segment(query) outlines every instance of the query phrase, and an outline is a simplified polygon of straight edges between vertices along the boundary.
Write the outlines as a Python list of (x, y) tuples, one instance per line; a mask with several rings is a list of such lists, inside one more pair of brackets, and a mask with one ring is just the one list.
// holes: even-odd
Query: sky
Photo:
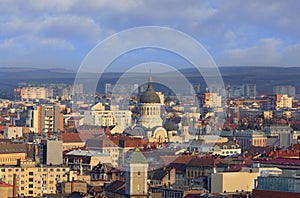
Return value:
[[(130, 28), (145, 26), (157, 26), (173, 28), (183, 32), (192, 37), (202, 44), (212, 57), (218, 66), (269, 66), (298, 67), (300, 62), (300, 1), (294, 0), (253, 0), (249, 1), (237, 0), (213, 0), (209, 1), (189, 0), (115, 0), (91, 0), (87, 1), (71, 0), (30, 0), (26, 1), (8, 0), (0, 0), (0, 67), (25, 67), (48, 68), (61, 68), (77, 70), (86, 56), (98, 43), (112, 35)], [(178, 59), (169, 54), (158, 51), (145, 50), (125, 56), (124, 60), (135, 59), (154, 61), (159, 61), (163, 59), (172, 59), (174, 63)], [(154, 60), (159, 53), (162, 59)], [(118, 65), (123, 64), (119, 59)], [(155, 58), (146, 58), (151, 56)]]

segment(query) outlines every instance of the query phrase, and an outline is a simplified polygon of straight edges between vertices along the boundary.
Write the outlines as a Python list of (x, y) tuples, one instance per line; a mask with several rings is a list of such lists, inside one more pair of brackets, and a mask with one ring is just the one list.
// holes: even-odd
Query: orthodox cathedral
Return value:
[(147, 89), (140, 97), (139, 101), (140, 117), (135, 126), (129, 131), (126, 132), (132, 136), (145, 138), (150, 142), (156, 142), (160, 143), (169, 142), (183, 142), (185, 138), (178, 135), (178, 128), (174, 127), (171, 127), (170, 123), (165, 122), (165, 126), (163, 121), (161, 117), (161, 111), (163, 103), (158, 95), (155, 91), (152, 84), (152, 79), (149, 75), (148, 85)]

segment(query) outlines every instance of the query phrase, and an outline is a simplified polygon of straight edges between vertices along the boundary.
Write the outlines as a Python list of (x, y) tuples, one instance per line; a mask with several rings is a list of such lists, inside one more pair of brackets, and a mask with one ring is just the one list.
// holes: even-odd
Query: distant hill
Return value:
[[(300, 90), (300, 67), (290, 67), (286, 68), (280, 67), (250, 67), (220, 67), (219, 69), (226, 84), (230, 83), (231, 85), (240, 84), (253, 83), (257, 84), (257, 91), (260, 93), (272, 93), (273, 86), (280, 85), (290, 85), (295, 86), (297, 90)], [(29, 82), (52, 83), (62, 83), (73, 84), (76, 74), (76, 72), (69, 70), (58, 68), (43, 69), (31, 68), (22, 68), (14, 67), (16, 68), (0, 67), (0, 89), (2, 92), (6, 90), (11, 90), (20, 82)], [(180, 69), (179, 71), (192, 83), (200, 83), (202, 90), (206, 87), (204, 80), (196, 69), (190, 68), (188, 69)], [(123, 73), (105, 73), (100, 80), (99, 83), (98, 91), (102, 92), (104, 88), (104, 84), (108, 82), (114, 84)], [(167, 77), (172, 77), (171, 72)], [(165, 73), (159, 75), (166, 75)]]

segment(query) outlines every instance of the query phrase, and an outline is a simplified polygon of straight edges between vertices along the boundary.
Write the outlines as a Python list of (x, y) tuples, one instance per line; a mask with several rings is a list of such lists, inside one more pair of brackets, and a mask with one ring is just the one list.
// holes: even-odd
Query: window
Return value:
[(33, 182), (33, 178), (29, 178), (29, 182)]
[(33, 172), (29, 172), (29, 176), (30, 174), (31, 176), (35, 174)]
[(28, 194), (33, 194), (33, 192), (34, 191), (30, 190), (29, 189)]
[(137, 173), (137, 175), (140, 175), (141, 174), (139, 170)]
[(33, 184), (29, 184), (28, 186), (29, 188), (33, 188)]

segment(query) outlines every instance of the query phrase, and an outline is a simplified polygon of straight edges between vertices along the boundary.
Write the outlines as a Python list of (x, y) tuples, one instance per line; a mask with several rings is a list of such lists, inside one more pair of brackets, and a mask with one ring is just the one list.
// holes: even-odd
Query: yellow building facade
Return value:
[(67, 181), (76, 179), (76, 172), (71, 170), (67, 167), (51, 166), (39, 167), (35, 167), (35, 162), (27, 161), (22, 161), (18, 166), (5, 166), (0, 168), (0, 180), (5, 183), (13, 185), (14, 183), (14, 179), (15, 177), (16, 189), (16, 194), (19, 196), (31, 196), (35, 197), (37, 196), (41, 196), (46, 193), (47, 194), (57, 194), (57, 184)]

